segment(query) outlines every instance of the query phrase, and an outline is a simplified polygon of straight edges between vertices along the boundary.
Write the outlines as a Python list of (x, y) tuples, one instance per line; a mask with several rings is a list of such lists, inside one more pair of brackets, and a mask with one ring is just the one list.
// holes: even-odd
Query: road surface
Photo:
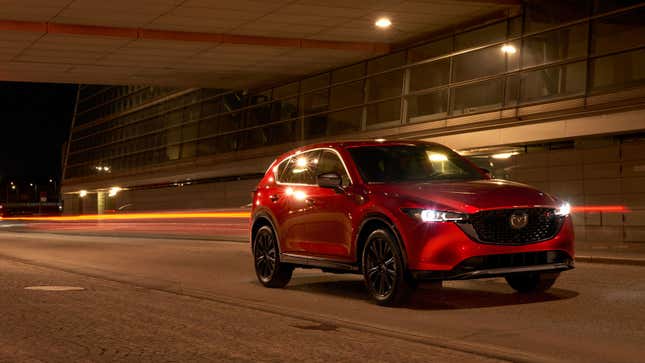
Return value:
[[(241, 361), (408, 361), (433, 362), (526, 361), (642, 362), (645, 355), (645, 267), (578, 263), (576, 270), (565, 273), (548, 294), (517, 295), (500, 279), (446, 282), (441, 290), (431, 286), (422, 287), (409, 304), (401, 308), (382, 308), (370, 302), (359, 276), (326, 274), (315, 270), (297, 270), (286, 289), (265, 289), (256, 282), (247, 243), (163, 238), (111, 237), (0, 231), (0, 361)], [(59, 285), (83, 287), (84, 291), (25, 291), (25, 286)]]

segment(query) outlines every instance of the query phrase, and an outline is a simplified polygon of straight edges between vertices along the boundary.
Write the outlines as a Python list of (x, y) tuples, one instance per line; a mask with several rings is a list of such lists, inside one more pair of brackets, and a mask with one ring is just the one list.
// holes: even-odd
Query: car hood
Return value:
[(373, 186), (372, 191), (380, 192), (387, 197), (400, 198), (406, 199), (413, 203), (417, 203), (428, 206), (430, 208), (445, 209), (467, 213), (474, 213), (480, 210), (507, 208), (534, 207), (538, 206), (557, 207), (559, 203), (557, 199), (528, 185), (499, 179), (485, 180), (461, 181), (438, 181), (419, 183), (382, 184)]

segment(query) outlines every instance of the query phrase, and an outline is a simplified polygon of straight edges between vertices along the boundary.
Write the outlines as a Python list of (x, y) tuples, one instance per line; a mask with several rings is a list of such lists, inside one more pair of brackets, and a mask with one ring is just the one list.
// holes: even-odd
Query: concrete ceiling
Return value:
[[(155, 84), (173, 86), (197, 86), (221, 88), (247, 88), (313, 73), (365, 59), (388, 51), (392, 44), (400, 44), (424, 34), (443, 30), (505, 9), (519, 7), (519, 0), (397, 0), (108, 0), (0, 0), (0, 80), (73, 83), (118, 84)], [(389, 16), (394, 26), (385, 30), (376, 28), (373, 23), (380, 16)]]

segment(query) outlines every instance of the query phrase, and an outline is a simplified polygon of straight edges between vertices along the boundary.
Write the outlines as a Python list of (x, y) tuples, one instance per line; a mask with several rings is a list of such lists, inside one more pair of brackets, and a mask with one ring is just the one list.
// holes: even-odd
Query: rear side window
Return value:
[(305, 184), (313, 185), (316, 184), (316, 168), (319, 161), (320, 154), (320, 150), (307, 152), (292, 156), (290, 159), (282, 163), (278, 170), (283, 169), (279, 177), (278, 181), (282, 183)]
[(318, 164), (318, 168), (316, 174), (318, 175), (331, 172), (336, 173), (341, 176), (343, 186), (347, 186), (350, 184), (348, 175), (343, 164), (338, 155), (330, 151), (326, 150), (322, 152), (320, 160)]

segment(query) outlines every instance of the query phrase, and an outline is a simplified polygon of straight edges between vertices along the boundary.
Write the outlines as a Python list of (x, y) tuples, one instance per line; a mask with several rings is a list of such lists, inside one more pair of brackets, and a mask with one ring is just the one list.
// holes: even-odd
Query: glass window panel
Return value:
[(628, 7), (642, 3), (642, 0), (593, 0), (593, 6), (594, 14), (599, 14), (619, 9)]
[(317, 113), (327, 111), (328, 107), (329, 100), (328, 89), (324, 90), (311, 93), (305, 94), (301, 96), (301, 107), (305, 115)]
[(329, 114), (327, 120), (327, 135), (333, 135), (361, 131), (363, 108), (361, 107), (352, 109), (336, 112)]
[(641, 46), (645, 45), (645, 23), (643, 20), (645, 17), (645, 6), (631, 11), (613, 16), (601, 18), (593, 21), (591, 27), (592, 31), (591, 52), (597, 54)]
[(449, 83), (450, 65), (450, 59), (444, 59), (429, 63), (423, 64), (410, 68), (410, 91), (415, 91), (435, 87)]
[(177, 143), (181, 141), (181, 129), (179, 128), (174, 128), (166, 131), (166, 141), (168, 144)]
[(518, 105), (521, 80), (521, 75), (512, 75), (506, 78), (506, 84), (505, 97), (504, 106), (514, 106)]
[(240, 92), (235, 92), (223, 96), (223, 102), (224, 112), (229, 112), (246, 106), (246, 97)]
[(518, 44), (514, 42), (500, 46), (494, 46), (479, 50), (467, 53), (454, 57), (453, 66), (453, 81), (461, 81), (503, 73), (507, 70), (512, 70), (517, 68), (519, 54), (518, 49)]
[(249, 97), (250, 101), (250, 105), (254, 105), (263, 103), (267, 102), (271, 100), (271, 90), (270, 90), (259, 93), (255, 94), (254, 94)]
[(182, 129), (182, 141), (193, 140), (193, 139), (197, 138), (198, 125), (197, 123), (193, 123), (193, 124), (183, 126)]
[(403, 75), (403, 71), (400, 70), (379, 75), (368, 79), (367, 87), (368, 91), (368, 101), (372, 101), (390, 97), (400, 96), (402, 91)]
[(210, 139), (202, 140), (198, 141), (197, 146), (197, 154), (201, 156), (204, 155), (208, 155), (215, 154), (216, 152), (216, 138), (208, 138)]
[(223, 116), (218, 117), (218, 125), (219, 123), (218, 132), (232, 131), (238, 129), (242, 127), (242, 112), (236, 112), (234, 113), (230, 113), (222, 115)]
[(259, 125), (270, 121), (271, 117), (271, 108), (272, 108), (271, 104), (266, 104), (259, 106), (246, 110), (247, 118), (246, 125), (247, 127)]
[(272, 115), (271, 120), (273, 121), (284, 120), (294, 118), (298, 116), (298, 99), (296, 96), (295, 98), (285, 99), (278, 101), (272, 103)]
[(289, 84), (273, 89), (273, 98), (276, 99), (282, 98), (290, 96), (297, 94), (299, 89), (299, 85), (298, 82), (294, 82)]
[(405, 64), (405, 52), (401, 51), (402, 52), (395, 53), (379, 58), (368, 61), (368, 66), (367, 68), (368, 74), (372, 74), (381, 72), (386, 71), (393, 68), (401, 66)]
[(532, 102), (571, 95), (584, 93), (585, 83), (586, 65), (584, 61), (563, 66), (553, 67), (525, 73), (521, 77), (521, 102)]
[(528, 0), (524, 1), (525, 21), (525, 32), (534, 32), (586, 17), (590, 14), (591, 0)]
[(224, 153), (229, 152), (236, 151), (238, 147), (240, 136), (239, 132), (238, 134), (231, 134), (219, 136), (215, 138), (215, 143), (216, 153)]
[(635, 86), (642, 86), (645, 81), (645, 67), (642, 66), (645, 64), (645, 49), (599, 58), (592, 60), (590, 66), (591, 78), (590, 76), (591, 87), (594, 91), (611, 90), (618, 88), (627, 88)]
[(496, 79), (454, 88), (451, 91), (451, 115), (459, 115), (485, 111), (500, 108), (503, 100), (503, 79)]
[(304, 92), (316, 89), (327, 87), (329, 85), (329, 81), (330, 73), (325, 73), (320, 75), (306, 79), (302, 80), (301, 85), (301, 92)]
[(280, 180), (285, 183), (308, 184), (312, 185), (316, 184), (316, 167), (321, 153), (319, 149), (314, 151), (309, 151), (293, 157), (288, 161), (282, 175), (280, 175)]
[(507, 29), (507, 25), (506, 21), (504, 21), (459, 34), (455, 38), (455, 48), (458, 50), (476, 47), (506, 39)]
[(445, 55), (452, 52), (452, 37), (448, 37), (440, 40), (416, 47), (412, 48), (408, 50), (408, 63), (414, 63), (420, 61)]
[(587, 33), (587, 24), (579, 24), (574, 26), (549, 32), (543, 33), (533, 36), (524, 39), (523, 50), (522, 55), (523, 67), (529, 67), (546, 63), (586, 55)]
[(305, 139), (311, 139), (326, 136), (327, 124), (327, 114), (323, 115), (320, 115), (308, 117), (304, 119), (304, 135)]
[(238, 150), (254, 148), (259, 147), (265, 144), (266, 140), (265, 136), (260, 128), (250, 130), (239, 133), (239, 141)]
[(406, 97), (407, 107), (408, 122), (420, 122), (438, 118), (445, 117), (447, 113), (448, 90), (444, 89), (439, 91), (420, 95), (413, 95)]
[(332, 76), (332, 83), (336, 83), (360, 78), (365, 75), (365, 63), (360, 63), (355, 65), (343, 68), (333, 71)]
[(192, 158), (196, 156), (196, 143), (192, 142), (190, 143), (186, 143), (182, 144), (181, 157), (183, 159)]
[(179, 159), (180, 150), (180, 146), (178, 145), (171, 145), (173, 146), (168, 146), (166, 149), (167, 160), (175, 160)]
[(522, 18), (521, 16), (517, 16), (517, 17), (509, 19), (508, 31), (508, 35), (509, 37), (513, 37), (520, 36), (522, 33)]
[(369, 105), (366, 107), (367, 111), (367, 116), (366, 123), (368, 127), (376, 125), (383, 123), (387, 123), (396, 121), (400, 120), (400, 110), (401, 102), (399, 98), (394, 100)]
[(364, 102), (364, 87), (362, 79), (361, 81), (352, 82), (337, 86), (331, 88), (331, 110), (349, 106), (354, 105), (360, 104)]
[(275, 145), (290, 142), (296, 141), (299, 137), (300, 133), (298, 128), (299, 122), (295, 120), (293, 121), (289, 121), (273, 125), (267, 126), (262, 129), (266, 139), (266, 143), (270, 145)]

